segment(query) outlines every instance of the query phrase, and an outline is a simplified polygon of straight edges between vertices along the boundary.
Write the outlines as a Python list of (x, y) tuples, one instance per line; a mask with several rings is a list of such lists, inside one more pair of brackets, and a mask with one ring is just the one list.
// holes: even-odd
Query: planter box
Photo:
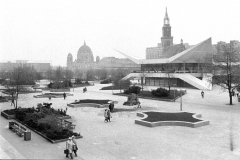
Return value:
[(67, 106), (72, 107), (91, 107), (100, 108), (104, 108), (109, 106), (109, 104), (103, 104), (89, 103), (80, 103), (78, 104), (67, 104)]
[[(23, 125), (31, 130), (35, 132), (46, 139), (52, 143), (54, 143), (63, 142), (68, 140), (68, 138), (64, 139), (57, 140), (53, 140), (49, 138), (40, 132), (32, 128), (27, 125), (16, 119), (15, 120)], [(75, 136), (76, 139), (83, 138), (83, 136), (79, 135), (81, 136)]]
[[(32, 97), (37, 98), (49, 98), (49, 94), (45, 94), (47, 93), (39, 95), (35, 95)], [(63, 98), (63, 94), (57, 93), (59, 94), (54, 93), (56, 94), (52, 93), (51, 98)], [(73, 96), (73, 94), (67, 93), (66, 92), (66, 97), (71, 96)]]
[(66, 89), (50, 89), (50, 92), (70, 92), (70, 88)]
[(61, 116), (63, 117), (58, 117), (58, 119), (63, 119), (61, 120), (66, 119), (71, 119), (71, 116)]
[(14, 119), (15, 117), (15, 115), (9, 115), (3, 111), (1, 112), (1, 116), (5, 117), (7, 119)]

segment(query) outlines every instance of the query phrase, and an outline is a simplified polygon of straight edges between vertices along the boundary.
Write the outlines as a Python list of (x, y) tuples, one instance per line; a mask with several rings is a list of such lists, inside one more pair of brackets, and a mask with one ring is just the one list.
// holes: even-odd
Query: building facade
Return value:
[(134, 70), (138, 70), (140, 69), (140, 65), (135, 63), (127, 58), (104, 57), (101, 60), (99, 56), (96, 57), (96, 60), (94, 60), (93, 52), (92, 51), (90, 47), (86, 45), (86, 44), (85, 40), (84, 43), (79, 49), (77, 53), (77, 59), (73, 60), (73, 55), (70, 53), (68, 54), (67, 59), (67, 68), (73, 71), (74, 72), (80, 72), (83, 74), (82, 77), (84, 80), (86, 77), (87, 71), (89, 70), (93, 70), (104, 69), (108, 70), (121, 68), (122, 69), (127, 69), (132, 71)]
[(16, 60), (16, 62), (6, 61), (8, 62), (0, 62), (0, 72), (11, 72), (15, 69), (13, 68), (28, 66), (26, 67), (30, 67), (34, 69), (38, 72), (43, 76), (46, 76), (46, 74), (49, 69), (51, 65), (52, 64), (48, 61), (41, 62), (37, 62), (25, 60)]
[(240, 42), (236, 40), (231, 40), (230, 43), (225, 43), (227, 42), (221, 41), (217, 42), (217, 44), (213, 44), (214, 55), (215, 54), (221, 54), (221, 46), (224, 45), (222, 46), (226, 45), (230, 45), (231, 47), (239, 50), (240, 48)]

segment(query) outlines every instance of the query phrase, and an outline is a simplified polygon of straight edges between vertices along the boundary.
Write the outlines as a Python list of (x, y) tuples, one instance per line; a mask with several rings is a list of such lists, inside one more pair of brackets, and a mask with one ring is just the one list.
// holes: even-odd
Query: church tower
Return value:
[(171, 35), (171, 29), (170, 22), (167, 11), (167, 7), (166, 10), (166, 11), (164, 19), (164, 24), (162, 28), (162, 35), (161, 39), (162, 49), (162, 53), (164, 53), (169, 46), (173, 46), (173, 37)]
[(69, 53), (67, 57), (67, 67), (71, 67), (71, 66), (73, 62), (73, 57), (71, 53)]

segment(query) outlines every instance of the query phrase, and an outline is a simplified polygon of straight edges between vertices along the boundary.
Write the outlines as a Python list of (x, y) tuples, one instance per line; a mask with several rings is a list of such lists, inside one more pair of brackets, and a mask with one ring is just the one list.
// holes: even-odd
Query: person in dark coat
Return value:
[(204, 97), (204, 92), (202, 90), (201, 95), (203, 99)]
[(114, 104), (114, 102), (111, 102), (109, 105), (109, 109), (111, 113), (113, 112)]
[(51, 100), (51, 92), (49, 95), (49, 100)]
[(66, 93), (64, 91), (63, 95), (65, 101), (66, 98)]

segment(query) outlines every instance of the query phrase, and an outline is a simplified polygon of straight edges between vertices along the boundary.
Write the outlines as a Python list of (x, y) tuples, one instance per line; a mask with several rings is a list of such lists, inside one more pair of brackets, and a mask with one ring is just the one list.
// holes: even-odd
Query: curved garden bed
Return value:
[[(63, 93), (43, 93), (45, 94), (37, 95), (32, 96), (35, 98), (49, 98), (50, 94), (51, 96), (51, 98), (63, 98)], [(67, 93), (66, 92), (66, 97), (71, 96), (73, 96), (73, 94)]]
[(66, 88), (64, 89), (50, 89), (50, 92), (70, 92), (70, 88)]
[(109, 105), (109, 103), (114, 102), (116, 105), (117, 101), (108, 100), (104, 100), (90, 99), (83, 99), (85, 100), (81, 100), (68, 104), (67, 105), (67, 106), (72, 107), (94, 107), (99, 108), (108, 107)]
[(192, 113), (188, 112), (163, 112), (149, 111), (147, 112), (137, 113), (137, 116), (139, 116), (143, 118), (139, 120), (135, 120), (135, 123), (138, 124), (150, 127), (163, 126), (183, 126), (190, 127), (194, 128), (206, 125), (210, 124), (209, 123), (209, 121), (205, 121), (201, 119), (201, 114)]

